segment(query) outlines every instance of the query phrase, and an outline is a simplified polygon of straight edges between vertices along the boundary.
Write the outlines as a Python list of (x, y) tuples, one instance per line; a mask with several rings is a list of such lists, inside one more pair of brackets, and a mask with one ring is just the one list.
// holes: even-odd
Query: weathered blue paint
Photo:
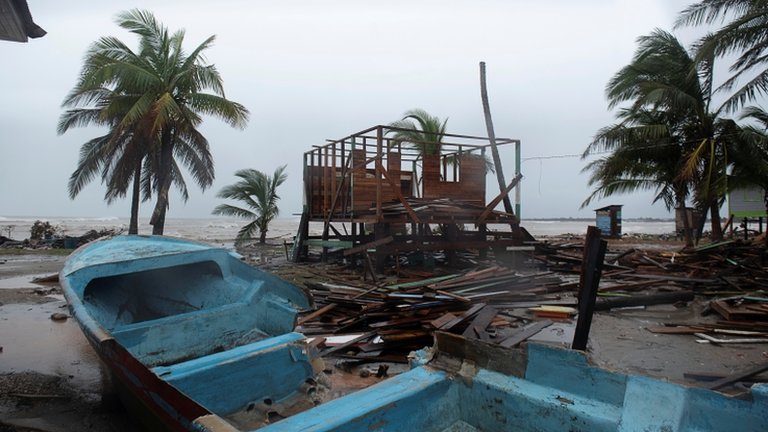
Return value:
[[(169, 427), (200, 432), (229, 432), (237, 430), (221, 417), (250, 404), (288, 399), (314, 373), (302, 334), (292, 333), (297, 309), (308, 306), (304, 293), (291, 285), (245, 265), (230, 253), (203, 245), (164, 238), (120, 237), (78, 250), (62, 272), (63, 287), (74, 314), (89, 339), (128, 389)], [(509, 358), (516, 361), (514, 368), (480, 367), (442, 352), (420, 351), (414, 356), (413, 369), (372, 387), (316, 407), (260, 429), (266, 431), (453, 431), (457, 430), (576, 431), (663, 432), (729, 430), (744, 432), (768, 431), (768, 385), (754, 385), (749, 400), (733, 399), (719, 393), (593, 367), (582, 353), (533, 343), (525, 349), (492, 348), (490, 366)], [(461, 344), (456, 352), (469, 354)]]
[(244, 408), (249, 402), (268, 400), (278, 402), (292, 395), (306, 380), (315, 377), (306, 350), (298, 343), (304, 340), (303, 335), (296, 333), (288, 333), (244, 346), (166, 367), (159, 367), (152, 369), (156, 374), (216, 414), (223, 416)]
[(753, 387), (751, 400), (734, 399), (713, 391), (686, 387), (645, 377), (633, 376), (608, 371), (592, 366), (582, 353), (532, 343), (527, 350), (528, 362), (524, 377), (516, 377), (485, 369), (469, 372), (471, 368), (450, 374), (422, 365), (393, 379), (287, 419), (263, 429), (267, 431), (393, 431), (410, 430), (431, 431), (470, 430), (489, 431), (508, 430), (523, 431), (613, 431), (634, 432), (657, 431), (712, 431), (717, 430), (768, 431), (768, 384)]
[(385, 431), (408, 431), (441, 430), (449, 425), (458, 407), (450, 403), (457, 401), (456, 389), (444, 371), (419, 367), (376, 385), (293, 416), (259, 430), (264, 432), (291, 431), (333, 431), (364, 432), (380, 430)]

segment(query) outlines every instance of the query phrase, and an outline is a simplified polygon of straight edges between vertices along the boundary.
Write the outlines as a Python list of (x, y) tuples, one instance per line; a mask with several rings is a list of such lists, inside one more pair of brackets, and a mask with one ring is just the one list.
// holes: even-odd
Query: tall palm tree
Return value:
[(213, 210), (213, 214), (239, 217), (253, 220), (238, 231), (237, 238), (239, 242), (253, 238), (253, 234), (258, 230), (260, 234), (259, 243), (265, 243), (269, 223), (279, 214), (277, 189), (287, 178), (285, 165), (276, 169), (271, 177), (264, 173), (253, 169), (245, 169), (237, 171), (234, 175), (241, 179), (236, 183), (226, 186), (216, 195), (220, 198), (233, 199), (242, 202), (246, 207), (239, 207), (227, 204), (220, 204)]
[(730, 67), (731, 76), (718, 89), (725, 91), (731, 91), (742, 78), (749, 78), (725, 101), (725, 107), (729, 110), (734, 110), (760, 95), (768, 92), (768, 42), (768, 2), (761, 0), (703, 0), (688, 7), (681, 12), (674, 27), (725, 22), (725, 24), (713, 33), (708, 34), (697, 43), (697, 57), (706, 59), (734, 54), (738, 56)]
[[(661, 114), (659, 127), (666, 127), (671, 141), (682, 146), (683, 165), (677, 173), (677, 183), (693, 185), (693, 200), (701, 210), (710, 212), (713, 240), (722, 238), (719, 210), (725, 195), (727, 166), (727, 150), (732, 141), (735, 122), (721, 117), (722, 107), (716, 110), (709, 109), (712, 96), (712, 58), (695, 60), (675, 36), (658, 28), (649, 35), (640, 37), (638, 41), (638, 48), (631, 63), (620, 70), (609, 82), (606, 90), (610, 108), (628, 102), (627, 112), (632, 115), (623, 114), (628, 126), (636, 126), (637, 116), (647, 111)], [(667, 144), (670, 140), (666, 138), (657, 144)]]
[[(68, 187), (70, 198), (74, 199), (86, 184), (93, 180), (97, 173), (101, 172), (102, 181), (107, 184), (105, 199), (108, 203), (126, 195), (129, 183), (133, 185), (129, 234), (138, 234), (138, 221), (141, 163), (147, 150), (144, 144), (134, 132), (134, 128), (119, 127), (118, 124), (124, 115), (126, 95), (122, 95), (113, 89), (101, 87), (90, 87), (81, 80), (68, 95), (63, 103), (63, 107), (75, 107), (65, 111), (60, 118), (57, 131), (62, 134), (74, 127), (94, 125), (99, 126), (106, 126), (110, 129), (108, 133), (88, 141), (81, 148), (77, 167), (70, 177)], [(78, 106), (82, 100), (94, 101), (84, 106)]]
[(171, 186), (175, 183), (186, 191), (178, 161), (188, 168), (199, 187), (204, 189), (210, 186), (214, 177), (214, 168), (207, 141), (197, 130), (204, 114), (218, 117), (234, 127), (243, 128), (247, 124), (248, 112), (242, 105), (225, 98), (221, 76), (213, 65), (205, 64), (203, 52), (211, 46), (216, 37), (211, 36), (187, 54), (183, 48), (184, 30), (171, 33), (148, 11), (132, 10), (118, 14), (117, 25), (139, 36), (139, 49), (134, 51), (117, 38), (105, 37), (98, 40), (88, 51), (78, 85), (87, 88), (109, 88), (119, 95), (132, 96), (124, 99), (94, 100), (90, 94), (75, 93), (67, 102), (73, 105), (96, 103), (111, 115), (121, 115), (114, 128), (118, 133), (131, 129), (137, 141), (145, 145), (147, 161), (135, 160), (135, 164), (153, 168), (151, 179), (145, 176), (142, 180), (145, 192), (155, 192), (157, 199), (150, 222), (153, 226), (153, 235), (163, 233)]

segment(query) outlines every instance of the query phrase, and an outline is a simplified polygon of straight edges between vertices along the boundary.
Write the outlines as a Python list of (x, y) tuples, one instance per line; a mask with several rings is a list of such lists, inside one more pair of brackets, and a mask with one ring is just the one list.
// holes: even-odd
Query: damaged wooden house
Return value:
[[(488, 137), (446, 134), (431, 142), (407, 142), (397, 139), (399, 128), (379, 125), (311, 149), (304, 154), (304, 205), (301, 221), (292, 252), (294, 261), (305, 259), (310, 247), (321, 248), (323, 260), (332, 252), (347, 256), (362, 253), (368, 261), (372, 255), (378, 272), (384, 268), (387, 257), (414, 251), (445, 251), (449, 263), (454, 259), (456, 250), (476, 250), (483, 255), (491, 248), (502, 248), (521, 244), (526, 234), (519, 226), (520, 195), (518, 185), (520, 178), (520, 140), (496, 138), (496, 146), (515, 145), (515, 176), (511, 183), (490, 202), (486, 202), (486, 176), (493, 168)], [(493, 209), (514, 190), (516, 208), (501, 212)]]

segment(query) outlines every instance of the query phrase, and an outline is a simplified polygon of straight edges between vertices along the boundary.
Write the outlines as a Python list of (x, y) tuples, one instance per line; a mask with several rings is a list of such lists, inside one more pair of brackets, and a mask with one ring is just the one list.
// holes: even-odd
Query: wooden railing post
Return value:
[[(382, 217), (382, 174), (380, 169), (381, 163), (379, 163), (375, 165), (376, 167), (376, 176), (375, 174), (376, 182), (376, 214), (377, 222), (380, 222)], [(381, 162), (383, 153), (383, 128), (378, 125), (377, 130), (376, 157), (377, 161)]]

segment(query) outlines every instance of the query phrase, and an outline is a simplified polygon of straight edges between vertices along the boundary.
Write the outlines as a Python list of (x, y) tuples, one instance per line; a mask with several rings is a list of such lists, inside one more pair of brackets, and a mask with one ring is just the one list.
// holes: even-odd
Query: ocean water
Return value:
[[(93, 229), (98, 231), (108, 229), (127, 232), (130, 219), (121, 217), (70, 217), (0, 216), (0, 235), (21, 241), (29, 237), (31, 227), (36, 220), (47, 221), (56, 227), (58, 235), (79, 236)], [(165, 235), (213, 243), (231, 243), (235, 238), (239, 229), (248, 222), (241, 219), (214, 216), (203, 218), (167, 218), (166, 223)], [(536, 219), (522, 221), (521, 225), (527, 229), (534, 237), (567, 234), (585, 235), (588, 226), (595, 221), (576, 219), (555, 220)], [(623, 220), (621, 231), (625, 234), (651, 234), (656, 235), (673, 233), (675, 228), (674, 220)], [(267, 237), (273, 241), (291, 241), (296, 232), (300, 219), (296, 216), (275, 219), (271, 224)], [(151, 227), (146, 219), (140, 219), (139, 234), (151, 234)], [(321, 223), (312, 223), (309, 231), (314, 234), (319, 234), (323, 228)], [(505, 226), (491, 226), (490, 229), (504, 230)]]

